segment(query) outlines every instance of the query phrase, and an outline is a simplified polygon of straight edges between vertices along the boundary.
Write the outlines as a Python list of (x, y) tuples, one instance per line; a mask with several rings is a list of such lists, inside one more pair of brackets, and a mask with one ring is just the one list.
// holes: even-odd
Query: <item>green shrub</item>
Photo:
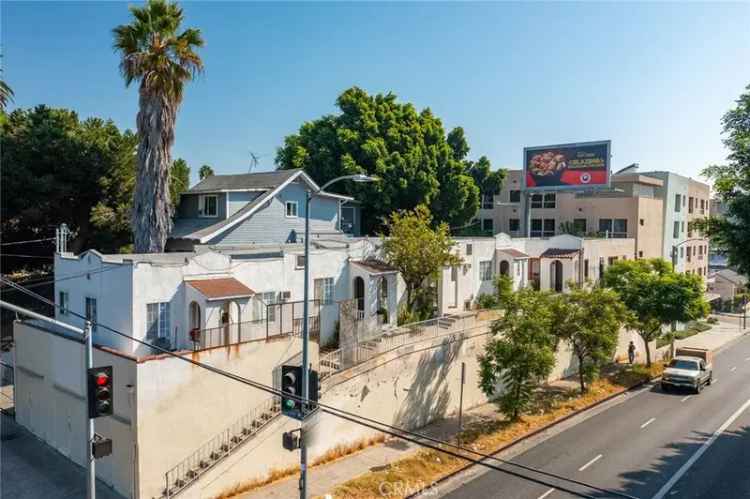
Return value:
[(491, 309), (498, 308), (499, 304), (497, 296), (490, 294), (481, 294), (477, 297), (476, 302), (477, 306), (481, 309)]

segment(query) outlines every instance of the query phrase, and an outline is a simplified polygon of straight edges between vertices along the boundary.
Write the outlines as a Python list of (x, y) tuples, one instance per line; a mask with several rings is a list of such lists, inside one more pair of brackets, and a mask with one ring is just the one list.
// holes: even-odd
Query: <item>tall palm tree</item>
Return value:
[(133, 206), (132, 221), (135, 252), (162, 252), (171, 227), (173, 208), (169, 193), (169, 174), (176, 116), (183, 97), (184, 85), (203, 70), (203, 64), (195, 49), (204, 45), (200, 30), (189, 28), (179, 32), (183, 17), (183, 10), (178, 4), (162, 0), (149, 0), (144, 7), (131, 6), (130, 11), (134, 19), (131, 23), (114, 28), (114, 48), (121, 53), (120, 70), (128, 87), (134, 80), (140, 83), (137, 128), (139, 138), (137, 179)]
[[(6, 84), (4, 80), (0, 79), (0, 111), (5, 111), (7, 103), (13, 100), (13, 90)], [(0, 66), (0, 75), (2, 75), (3, 70)]]

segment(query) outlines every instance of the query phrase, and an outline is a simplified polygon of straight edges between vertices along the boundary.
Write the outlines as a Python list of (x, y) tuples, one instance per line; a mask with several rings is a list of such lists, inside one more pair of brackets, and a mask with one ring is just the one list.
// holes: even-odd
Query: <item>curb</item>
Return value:
[[(617, 393), (608, 396), (588, 406), (573, 412), (559, 419), (545, 425), (512, 441), (507, 443), (496, 449), (487, 453), (488, 455), (492, 457), (552, 428), (559, 424), (599, 406), (617, 397), (629, 392), (634, 391), (661, 378), (661, 376), (657, 376), (638, 383)], [(477, 465), (477, 463), (470, 463), (432, 482), (430, 486), (434, 486), (456, 476)], [(406, 499), (413, 499), (419, 497), (422, 492), (420, 491), (404, 497)], [(477, 460), (483, 463), (489, 457), (484, 457)]]

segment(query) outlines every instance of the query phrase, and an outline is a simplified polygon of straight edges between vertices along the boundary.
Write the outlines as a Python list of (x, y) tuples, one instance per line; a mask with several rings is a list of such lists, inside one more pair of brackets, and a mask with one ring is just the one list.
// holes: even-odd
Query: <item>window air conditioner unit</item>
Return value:
[(281, 293), (281, 301), (286, 301), (290, 299), (291, 299), (291, 291), (284, 291), (282, 292)]

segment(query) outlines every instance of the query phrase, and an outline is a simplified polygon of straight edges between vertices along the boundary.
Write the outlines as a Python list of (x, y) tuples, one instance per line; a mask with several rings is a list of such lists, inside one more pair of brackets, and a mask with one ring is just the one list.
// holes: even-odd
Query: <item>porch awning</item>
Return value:
[(498, 249), (498, 252), (500, 252), (513, 257), (513, 259), (528, 259), (529, 255), (518, 250), (513, 248), (507, 248), (503, 249)]
[(237, 298), (244, 298), (253, 296), (255, 292), (234, 278), (215, 278), (217, 279), (186, 280), (185, 282), (191, 286), (204, 296), (210, 301), (217, 300)]
[(540, 256), (540, 258), (564, 258), (571, 259), (577, 256), (580, 250), (576, 249), (569, 249), (553, 248), (549, 248), (543, 252)]
[(705, 292), (704, 294), (704, 298), (707, 302), (711, 302), (713, 301), (721, 298), (721, 295), (717, 293)]
[(393, 274), (399, 271), (395, 268), (380, 260), (372, 258), (358, 261), (351, 261), (351, 263), (361, 268), (371, 275), (380, 275)]

